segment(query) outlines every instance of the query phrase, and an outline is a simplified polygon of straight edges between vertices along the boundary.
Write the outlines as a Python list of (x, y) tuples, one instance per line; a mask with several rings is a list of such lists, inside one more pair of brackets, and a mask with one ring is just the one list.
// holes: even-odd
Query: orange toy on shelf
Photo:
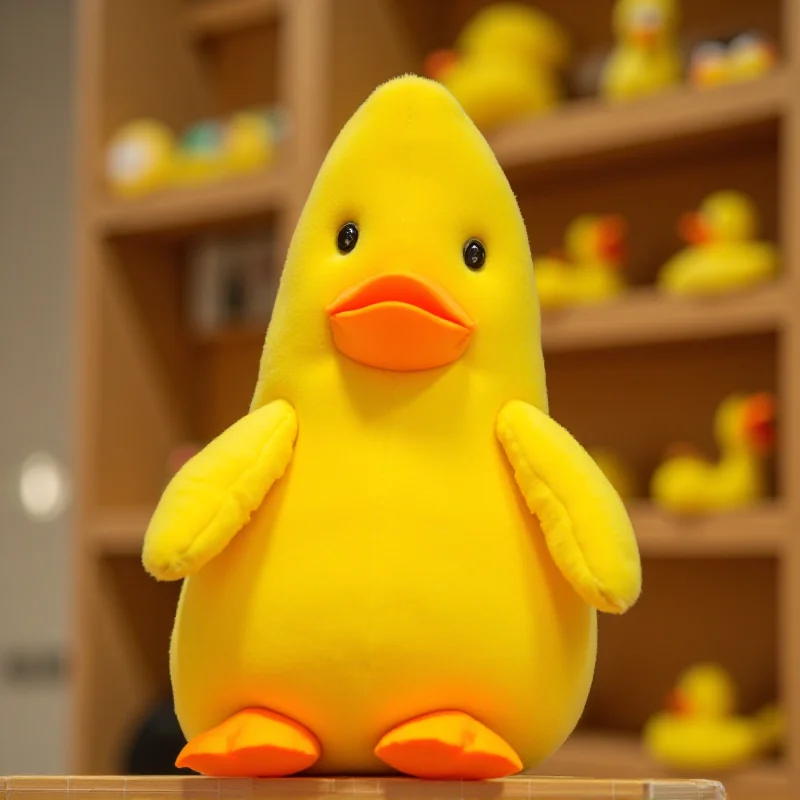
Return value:
[(656, 469), (651, 482), (651, 491), (654, 502), (668, 511), (685, 514), (698, 514), (733, 510), (752, 505), (762, 499), (766, 493), (763, 459), (771, 450), (774, 444), (775, 399), (768, 392), (749, 395), (734, 394), (728, 397), (719, 405), (715, 418), (715, 433), (721, 456), (717, 463), (712, 463), (696, 453), (689, 444), (672, 448), (672, 454)]
[(617, 296), (625, 289), (625, 283), (620, 273), (626, 257), (627, 249), (626, 241), (627, 225), (624, 219), (618, 215), (587, 214), (577, 217), (567, 228), (563, 253), (557, 251), (534, 260), (534, 270), (541, 307), (547, 309), (602, 302)]

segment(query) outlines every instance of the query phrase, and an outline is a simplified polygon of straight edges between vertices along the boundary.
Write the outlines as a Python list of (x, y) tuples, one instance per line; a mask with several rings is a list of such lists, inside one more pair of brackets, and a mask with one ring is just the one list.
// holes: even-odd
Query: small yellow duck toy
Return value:
[(673, 455), (663, 462), (654, 473), (651, 482), (651, 493), (655, 503), (666, 510), (677, 514), (697, 514), (735, 510), (758, 502), (765, 494), (763, 459), (773, 448), (775, 439), (775, 399), (769, 392), (749, 395), (733, 394), (720, 404), (715, 416), (715, 433), (721, 456), (717, 463), (711, 463), (695, 452), (691, 446), (682, 445), (672, 449)]
[(644, 731), (644, 745), (654, 759), (665, 766), (680, 770), (727, 770), (741, 766), (775, 748), (783, 739), (785, 724), (784, 716), (776, 706), (768, 706), (751, 718), (735, 715), (737, 702), (736, 689), (731, 677), (723, 667), (714, 663), (702, 663), (689, 668), (679, 679), (675, 688), (669, 695), (666, 710), (656, 714), (647, 722)]
[(440, 50), (431, 54), (426, 61), (425, 70), (427, 75), (443, 83), (454, 95), (478, 127), (484, 130), (551, 110), (561, 101), (559, 73), (567, 61), (570, 49), (567, 36), (559, 25), (536, 8), (514, 2), (498, 2), (487, 5), (475, 15), (461, 33), (454, 50)]
[(749, 31), (738, 35), (730, 39), (719, 39), (702, 42), (692, 52), (689, 64), (689, 83), (700, 88), (713, 88), (728, 84), (749, 81), (759, 78), (773, 70), (778, 64), (778, 52), (775, 43), (760, 31)]
[(534, 260), (534, 271), (541, 307), (545, 309), (561, 308), (566, 306), (602, 302), (618, 296), (626, 287), (620, 272), (626, 256), (626, 221), (618, 215), (582, 215), (574, 220), (566, 229), (564, 255), (557, 252)]
[(615, 451), (604, 447), (588, 448), (589, 454), (602, 471), (621, 498), (627, 501), (636, 496), (637, 490), (637, 483), (635, 475), (629, 464)]
[(125, 125), (111, 138), (106, 157), (106, 179), (112, 193), (122, 198), (138, 198), (164, 188), (172, 181), (176, 143), (174, 135), (168, 127), (156, 120), (150, 119), (139, 119)]
[(601, 76), (601, 94), (610, 101), (619, 102), (631, 101), (656, 94), (680, 83), (682, 72), (682, 56), (677, 42), (678, 10), (677, 0), (617, 0), (614, 10), (614, 29), (618, 40), (618, 44), (606, 63)]
[(302, 772), (329, 775), (403, 774), (429, 779), (487, 779), (508, 776), (542, 761), (562, 744), (578, 721), (591, 685), (596, 655), (597, 611), (622, 614), (639, 596), (641, 573), (636, 540), (623, 503), (589, 455), (548, 413), (537, 298), (526, 229), (513, 192), (489, 145), (449, 92), (433, 81), (406, 75), (379, 87), (344, 126), (320, 169), (291, 242), (263, 353), (251, 410), (183, 466), (164, 492), (146, 534), (142, 561), (158, 580), (184, 580), (170, 650), (175, 709), (188, 742), (177, 763), (214, 776), (279, 777)]
[(659, 272), (657, 284), (660, 289), (673, 295), (709, 295), (744, 289), (774, 279), (779, 269), (779, 250), (773, 243), (757, 241), (759, 225), (758, 212), (752, 200), (744, 193), (732, 191), (719, 191), (705, 198), (697, 212), (685, 214), (679, 222), (678, 233), (689, 245), (668, 261)]

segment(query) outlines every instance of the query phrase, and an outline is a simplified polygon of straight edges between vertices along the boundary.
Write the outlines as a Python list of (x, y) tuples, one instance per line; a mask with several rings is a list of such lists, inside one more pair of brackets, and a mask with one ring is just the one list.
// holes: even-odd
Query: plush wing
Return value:
[(641, 589), (641, 566), (636, 540), (624, 504), (599, 467), (567, 431), (534, 406), (520, 401), (510, 401), (500, 412), (497, 423), (497, 434), (514, 471), (517, 483), (530, 511), (538, 517), (548, 549), (557, 567), (584, 600), (602, 612), (622, 613), (635, 603)]
[(272, 486), (283, 474), (291, 459), (297, 428), (296, 413), (289, 403), (279, 400), (261, 407), (239, 420), (184, 465), (168, 485), (155, 511), (145, 537), (142, 562), (149, 573), (160, 580), (177, 580), (196, 572), (222, 551), (260, 505)]

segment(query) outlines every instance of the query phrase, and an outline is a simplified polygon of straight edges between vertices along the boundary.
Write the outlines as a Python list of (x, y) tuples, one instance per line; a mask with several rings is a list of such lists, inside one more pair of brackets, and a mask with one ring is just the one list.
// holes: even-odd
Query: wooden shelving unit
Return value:
[[(715, 657), (728, 665), (740, 686), (745, 711), (778, 696), (789, 714), (789, 738), (781, 755), (723, 777), (733, 800), (787, 800), (800, 794), (800, 413), (800, 0), (700, 0), (684, 4), (684, 29), (692, 35), (711, 36), (755, 26), (780, 39), (785, 65), (759, 82), (702, 92), (684, 88), (627, 107), (611, 108), (596, 99), (576, 99), (550, 116), (507, 127), (488, 137), (519, 198), (535, 253), (557, 245), (570, 218), (588, 210), (624, 213), (631, 230), (630, 291), (613, 303), (544, 314), (543, 331), (552, 413), (586, 445), (614, 447), (633, 467), (643, 487), (668, 443), (689, 440), (711, 451), (711, 415), (719, 400), (732, 389), (777, 390), (782, 413), (772, 498), (750, 511), (689, 522), (660, 513), (643, 495), (629, 506), (645, 562), (645, 591), (638, 609), (621, 619), (602, 619), (596, 680), (581, 729), (540, 772), (618, 778), (666, 775), (644, 755), (637, 734), (680, 670), (693, 661)], [(143, 533), (165, 482), (167, 455), (180, 442), (209, 440), (247, 410), (265, 330), (244, 324), (198, 338), (182, 318), (185, 245), (203, 232), (275, 225), (284, 247), (322, 157), (340, 126), (379, 81), (420, 68), (426, 51), (450, 44), (461, 25), (484, 0), (83, 0), (79, 4), (79, 296), (80, 374), (75, 671), (75, 772), (116, 773), (126, 738), (149, 704), (168, 693), (167, 647), (178, 587), (151, 581), (138, 564)], [(124, 202), (109, 197), (100, 178), (104, 144), (120, 123), (150, 115), (178, 128), (204, 116), (275, 101), (288, 108), (292, 132), (273, 169), (258, 176)], [(785, 273), (775, 284), (723, 299), (683, 300), (664, 297), (652, 287), (658, 267), (678, 246), (674, 221), (708, 192), (725, 186), (749, 191), (762, 209), (764, 234), (781, 242)], [(536, 0), (574, 34), (577, 60), (610, 45), (611, 1)]]

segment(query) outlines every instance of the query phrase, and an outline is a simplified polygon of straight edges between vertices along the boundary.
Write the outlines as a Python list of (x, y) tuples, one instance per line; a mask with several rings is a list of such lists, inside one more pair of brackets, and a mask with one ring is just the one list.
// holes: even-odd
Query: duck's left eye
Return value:
[(345, 253), (351, 252), (355, 247), (358, 240), (359, 233), (358, 228), (355, 223), (349, 222), (344, 225), (339, 231), (337, 239), (337, 245), (340, 252)]
[(482, 242), (478, 239), (472, 238), (467, 241), (464, 246), (463, 253), (464, 262), (470, 270), (477, 271), (483, 268), (486, 260), (486, 251)]

